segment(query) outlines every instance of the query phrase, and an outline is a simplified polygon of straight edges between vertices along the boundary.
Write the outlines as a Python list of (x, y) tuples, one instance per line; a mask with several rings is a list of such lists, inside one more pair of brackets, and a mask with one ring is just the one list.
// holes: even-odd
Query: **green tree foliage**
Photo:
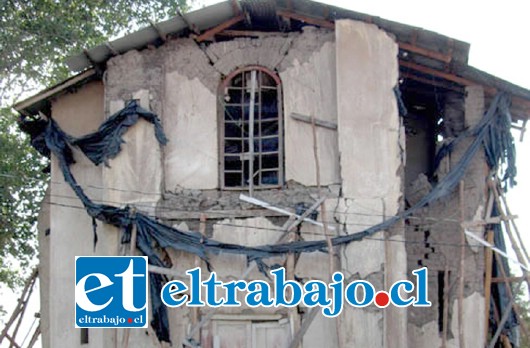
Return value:
[(67, 56), (146, 25), (149, 20), (159, 21), (175, 15), (179, 11), (187, 11), (188, 4), (186, 0), (144, 1), (122, 0), (0, 0), (0, 225), (0, 282), (12, 287), (17, 283), (21, 274), (14, 265), (28, 266), (35, 257), (36, 243), (35, 222), (46, 185), (47, 176), (41, 171), (47, 164), (29, 145), (27, 137), (19, 131), (16, 122), (17, 117), (10, 106), (21, 98), (67, 78), (69, 74), (63, 62)]
[[(13, 120), (9, 118), (14, 116), (6, 112), (0, 118), (0, 128), (2, 132), (0, 136), (0, 281), (13, 288), (20, 281), (18, 267), (26, 267), (30, 264), (35, 253), (36, 245), (34, 227), (41, 200), (44, 192), (46, 175), (42, 171), (45, 162), (27, 142), (24, 135), (19, 132)], [(15, 262), (19, 266), (13, 268)]]

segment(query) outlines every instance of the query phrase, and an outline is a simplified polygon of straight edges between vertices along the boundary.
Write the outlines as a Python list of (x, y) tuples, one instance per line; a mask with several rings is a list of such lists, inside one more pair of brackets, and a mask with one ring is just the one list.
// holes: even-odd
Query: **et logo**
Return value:
[(75, 262), (75, 328), (147, 328), (148, 317), (147, 302), (148, 287), (147, 266), (147, 256), (117, 256), (111, 257), (89, 256), (77, 256)]

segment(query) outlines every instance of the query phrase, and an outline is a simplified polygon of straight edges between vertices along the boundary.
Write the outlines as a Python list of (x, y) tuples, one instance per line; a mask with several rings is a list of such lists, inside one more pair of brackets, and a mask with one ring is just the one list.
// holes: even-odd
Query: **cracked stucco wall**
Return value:
[[(347, 224), (349, 233), (358, 231), (382, 221), (387, 217), (397, 214), (401, 206), (403, 178), (402, 161), (402, 132), (395, 99), (392, 94), (398, 79), (397, 46), (393, 39), (373, 25), (346, 20), (337, 20), (336, 24), (337, 100), (339, 134), (340, 168), (343, 199), (339, 204), (338, 215), (339, 222)], [(388, 307), (386, 311), (373, 311), (367, 307), (362, 309), (345, 308), (341, 316), (339, 337), (342, 346), (407, 347), (406, 326), (406, 311)], [(342, 268), (363, 278), (382, 279), (381, 283), (386, 285), (395, 277), (403, 276), (406, 270), (404, 247), (402, 243), (385, 243), (386, 232), (379, 232), (368, 239), (345, 246), (341, 253)], [(396, 229), (395, 236), (403, 235), (403, 229)], [(357, 328), (362, 327), (362, 334)]]
[[(40, 247), (50, 246), (42, 256), (48, 255), (49, 265), (48, 273), (49, 277), (47, 284), (43, 281), (43, 289), (48, 295), (42, 310), (48, 309), (50, 313), (43, 313), (43, 319), (48, 318), (48, 330), (43, 332), (43, 346), (56, 347), (64, 346), (75, 347), (80, 345), (80, 330), (73, 327), (75, 302), (74, 297), (75, 271), (73, 266), (76, 255), (116, 255), (118, 242), (118, 234), (104, 232), (102, 228), (98, 229), (99, 241), (95, 247), (93, 243), (92, 220), (85, 211), (81, 203), (65, 181), (56, 158), (52, 155), (51, 164), (51, 176), (49, 194), (49, 235), (44, 237), (48, 242)], [(65, 132), (74, 136), (81, 136), (96, 130), (104, 120), (104, 86), (99, 82), (91, 82), (78, 91), (66, 94), (52, 101), (52, 117)], [(89, 196), (96, 201), (102, 201), (103, 194), (102, 168), (96, 166), (77, 149), (73, 149), (76, 162), (71, 168), (73, 174)], [(106, 334), (103, 330), (92, 330), (89, 347), (110, 347), (115, 345), (114, 336)]]
[[(256, 197), (289, 209), (301, 201), (311, 205), (321, 194), (326, 196), (327, 218), (341, 234), (356, 232), (396, 214), (403, 204), (403, 131), (398, 114), (393, 89), (397, 82), (397, 46), (393, 39), (374, 25), (348, 20), (337, 20), (336, 31), (306, 27), (302, 32), (273, 35), (258, 39), (239, 39), (202, 45), (185, 38), (172, 40), (157, 49), (149, 48), (140, 52), (132, 51), (109, 60), (102, 90), (100, 119), (120, 109), (129, 98), (139, 99), (141, 105), (159, 115), (170, 143), (161, 150), (153, 135), (152, 126), (142, 120), (127, 132), (122, 152), (110, 162), (110, 168), (98, 168), (98, 185), (105, 188), (98, 198), (113, 204), (132, 204), (174, 225), (195, 230), (199, 227), (197, 212), (205, 210), (235, 213), (207, 220), (206, 233), (216, 239), (249, 245), (273, 243), (278, 237), (278, 230), (287, 219), (241, 203), (238, 198), (239, 192), (219, 192), (218, 143), (218, 108), (217, 91), (222, 77), (239, 67), (257, 64), (276, 71), (281, 78), (285, 129), (285, 167), (286, 185), (282, 190), (256, 191)], [(339, 321), (317, 317), (303, 343), (303, 347), (340, 346), (406, 347), (406, 311), (389, 308), (383, 312), (372, 308), (363, 310), (346, 308)], [(403, 225), (398, 224), (389, 231), (377, 233), (373, 238), (338, 249), (335, 258), (337, 268), (353, 279), (367, 279), (385, 290), (395, 280), (405, 278), (406, 263)], [(317, 191), (311, 126), (288, 117), (291, 111), (338, 123), (340, 130), (317, 129), (322, 189)], [(329, 278), (328, 256), (321, 252), (301, 255), (295, 273), (301, 280)], [(245, 260), (238, 256), (220, 255), (212, 257), (212, 265), (224, 278), (239, 278), (247, 265)], [(190, 311), (185, 307), (169, 310), (172, 340), (179, 345), (189, 327)], [(184, 271), (196, 266), (196, 258), (183, 252), (159, 250), (176, 271)], [(140, 346), (154, 346), (153, 332), (131, 331), (131, 341)], [(322, 229), (303, 224), (301, 236), (307, 240), (324, 239)], [(119, 248), (119, 231), (104, 227), (109, 249), (116, 253)], [(278, 312), (285, 316), (286, 309), (245, 309), (221, 309), (226, 313)], [(102, 347), (115, 341), (116, 336), (108, 333), (100, 343)], [(250, 277), (264, 279), (262, 275), (254, 270)], [(273, 262), (283, 263), (282, 257)]]

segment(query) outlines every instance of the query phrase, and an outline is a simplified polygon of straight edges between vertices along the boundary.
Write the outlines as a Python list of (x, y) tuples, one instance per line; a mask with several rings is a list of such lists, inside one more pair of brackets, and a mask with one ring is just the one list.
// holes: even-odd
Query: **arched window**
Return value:
[(279, 78), (272, 72), (262, 67), (249, 67), (235, 71), (227, 76), (222, 84), (221, 93), (221, 140), (220, 144), (221, 156), (221, 188), (247, 188), (251, 191), (255, 188), (277, 187), (283, 185), (283, 126), (281, 106), (281, 87)]

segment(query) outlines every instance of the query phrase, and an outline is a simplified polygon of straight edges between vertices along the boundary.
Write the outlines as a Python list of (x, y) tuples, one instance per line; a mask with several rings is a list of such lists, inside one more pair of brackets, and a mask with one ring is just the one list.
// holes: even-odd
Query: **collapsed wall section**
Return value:
[[(488, 170), (483, 151), (479, 151), (466, 171), (463, 181), (463, 195), (457, 189), (449, 195), (428, 205), (406, 220), (407, 262), (409, 271), (421, 267), (427, 267), (429, 271), (429, 296), (433, 305), (429, 308), (412, 308), (409, 312), (409, 335), (411, 347), (422, 347), (426, 345), (441, 345), (444, 335), (450, 345), (459, 346), (458, 327), (464, 326), (465, 346), (479, 346), (484, 344), (477, 341), (483, 339), (485, 310), (483, 297), (484, 289), (483, 279), (484, 263), (483, 248), (478, 248), (474, 242), (466, 238), (464, 265), (464, 282), (463, 323), (458, 323), (458, 289), (461, 259), (461, 239), (463, 225), (482, 238), (484, 230), (486, 195), (486, 180)], [(444, 108), (440, 112), (442, 119), (438, 119), (436, 113), (411, 115), (416, 121), (410, 124), (407, 141), (417, 143), (421, 133), (413, 131), (418, 128), (431, 129), (429, 125), (433, 122), (439, 125), (436, 133), (431, 131), (432, 137), (424, 137), (424, 146), (440, 146), (463, 134), (465, 130), (473, 128), (483, 116), (485, 111), (484, 94), (481, 87), (468, 87), (465, 94), (450, 92), (436, 96), (440, 100), (444, 100)], [(473, 139), (465, 137), (448, 156), (444, 158), (434, 171), (432, 163), (424, 167), (425, 171), (418, 173), (413, 170), (407, 170), (407, 175), (418, 174), (415, 178), (409, 177), (406, 198), (408, 204), (413, 205), (456, 165)], [(412, 168), (417, 167), (417, 163), (411, 163)], [(408, 168), (410, 156), (407, 160)]]

